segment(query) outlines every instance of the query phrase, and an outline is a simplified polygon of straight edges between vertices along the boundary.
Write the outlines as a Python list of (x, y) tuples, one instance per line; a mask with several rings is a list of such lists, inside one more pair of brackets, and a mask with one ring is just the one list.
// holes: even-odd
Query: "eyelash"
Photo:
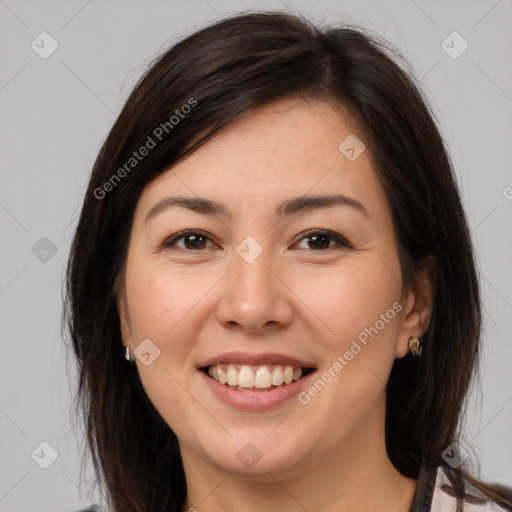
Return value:
[[(324, 252), (331, 249), (340, 248), (353, 249), (353, 246), (343, 237), (334, 232), (320, 229), (313, 229), (302, 233), (302, 237), (299, 242), (314, 235), (326, 236), (335, 242), (336, 246), (330, 247), (326, 249), (309, 249), (316, 252)], [(199, 235), (211, 241), (211, 240), (207, 233), (201, 230), (185, 230), (164, 241), (162, 248), (171, 250), (176, 241), (180, 240), (192, 235)], [(188, 252), (195, 251), (200, 251), (204, 249), (193, 249), (179, 248)]]

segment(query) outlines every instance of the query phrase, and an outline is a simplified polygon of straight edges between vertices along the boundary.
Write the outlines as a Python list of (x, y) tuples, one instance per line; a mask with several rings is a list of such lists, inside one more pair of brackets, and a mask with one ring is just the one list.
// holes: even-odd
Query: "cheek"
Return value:
[(173, 388), (175, 397), (181, 396), (181, 389), (178, 381), (172, 378), (173, 375), (181, 381), (191, 378), (196, 371), (190, 363), (192, 351), (211, 312), (207, 305), (208, 292), (212, 290), (219, 281), (218, 277), (214, 272), (202, 273), (192, 269), (170, 269), (164, 265), (157, 266), (146, 263), (128, 268), (126, 282), (130, 312), (131, 333), (136, 347), (142, 340), (149, 339), (158, 347), (159, 355), (150, 366), (137, 363), (142, 382), (155, 404), (159, 403), (158, 395), (164, 391), (163, 405), (169, 402), (168, 390)]
[(196, 317), (199, 309), (194, 307), (204, 293), (196, 280), (184, 278), (159, 268), (141, 265), (137, 267), (133, 264), (132, 268), (128, 267), (126, 284), (130, 311), (130, 321), (133, 340), (136, 347), (142, 340), (149, 339), (158, 347), (159, 355), (147, 366), (138, 360), (136, 362), (142, 385), (152, 404), (175, 432), (185, 436), (189, 427), (186, 421), (193, 409), (196, 415), (200, 416), (200, 409), (195, 410), (198, 404), (191, 403), (189, 395), (183, 391), (183, 384), (189, 376), (183, 373), (187, 366), (186, 361), (190, 352), (191, 342), (196, 336), (201, 324)]
[[(317, 415), (323, 418), (326, 430), (334, 438), (339, 435), (340, 429), (349, 432), (362, 422), (364, 417), (374, 408), (382, 397), (394, 359), (399, 320), (401, 281), (400, 269), (395, 261), (386, 258), (368, 257), (364, 263), (334, 269), (329, 280), (312, 281), (310, 298), (307, 303), (314, 304), (314, 313), (319, 316), (316, 325), (328, 334), (320, 337), (326, 354), (325, 365), (319, 373), (318, 379), (328, 381), (325, 385), (313, 383), (303, 396), (304, 400), (311, 400), (310, 404), (324, 404), (317, 408)], [(329, 326), (327, 332), (324, 325)]]
[(300, 297), (308, 297), (305, 301), (312, 309), (324, 325), (321, 332), (326, 332), (328, 338), (339, 344), (341, 339), (345, 342), (351, 340), (366, 328), (375, 324), (381, 314), (385, 314), (400, 297), (401, 285), (401, 276), (398, 263), (391, 258), (372, 257), (368, 256), (363, 258), (359, 257), (357, 262), (334, 268), (329, 273), (325, 273), (321, 279), (305, 275), (302, 279), (303, 286)]
[(127, 279), (127, 291), (129, 299), (130, 314), (132, 329), (137, 336), (153, 338), (161, 343), (168, 339), (173, 339), (173, 329), (179, 330), (181, 336), (187, 337), (185, 331), (190, 325), (189, 316), (204, 294), (204, 287), (198, 279), (187, 279), (177, 273), (172, 273), (168, 270), (155, 268), (149, 266), (132, 268), (131, 279)]

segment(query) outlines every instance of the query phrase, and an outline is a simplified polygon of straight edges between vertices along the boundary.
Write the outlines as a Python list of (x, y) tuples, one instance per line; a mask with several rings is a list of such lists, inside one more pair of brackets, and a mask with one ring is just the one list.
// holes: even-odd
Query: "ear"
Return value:
[(396, 354), (396, 358), (403, 358), (410, 350), (408, 344), (411, 337), (421, 338), (428, 328), (431, 319), (433, 308), (435, 292), (436, 264), (434, 257), (430, 254), (417, 268), (415, 274), (414, 282), (410, 290), (406, 292), (402, 302), (405, 306), (399, 330)]
[(131, 334), (130, 323), (130, 319), (126, 294), (124, 289), (118, 294), (117, 303), (117, 308), (119, 313), (120, 321), (121, 336), (122, 340), (123, 346), (133, 348), (133, 344)]

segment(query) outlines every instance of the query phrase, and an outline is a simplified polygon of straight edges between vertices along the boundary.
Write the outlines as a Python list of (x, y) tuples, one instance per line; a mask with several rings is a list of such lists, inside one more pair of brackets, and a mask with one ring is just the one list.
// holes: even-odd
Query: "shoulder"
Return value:
[[(430, 512), (440, 512), (457, 511), (456, 497), (450, 493), (452, 485), (447, 475), (447, 470), (442, 466), (437, 467), (435, 486), (433, 492)], [(463, 508), (464, 512), (507, 512), (510, 510), (505, 508), (494, 502), (473, 485), (464, 477), (463, 481), (466, 495), (463, 504)], [(512, 493), (512, 488), (507, 490)]]

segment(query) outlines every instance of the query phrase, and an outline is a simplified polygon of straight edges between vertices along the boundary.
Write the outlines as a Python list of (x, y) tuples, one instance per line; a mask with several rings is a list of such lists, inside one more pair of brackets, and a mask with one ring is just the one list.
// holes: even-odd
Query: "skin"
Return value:
[[(145, 187), (136, 208), (119, 305), (123, 344), (132, 350), (149, 337), (161, 353), (148, 367), (135, 358), (142, 384), (154, 406), (178, 437), (189, 491), (183, 510), (214, 511), (408, 511), (417, 483), (400, 475), (387, 456), (384, 437), (385, 387), (394, 359), (406, 356), (410, 336), (420, 337), (427, 329), (432, 309), (432, 273), (420, 268), (413, 289), (403, 290), (394, 226), (386, 196), (373, 167), (368, 141), (344, 107), (320, 100), (284, 98), (254, 110), (190, 156), (169, 169)], [(240, 411), (218, 400), (205, 383), (196, 366), (206, 359), (231, 350), (252, 353), (278, 352), (313, 363), (321, 376), (366, 328), (372, 325), (397, 302), (403, 307), (324, 388), (304, 406), (294, 398), (269, 411)], [(279, 220), (274, 210), (282, 201), (304, 195), (337, 194), (360, 200), (370, 216), (346, 205), (303, 211)], [(208, 198), (223, 203), (233, 213), (231, 218), (204, 215), (176, 205), (163, 210), (145, 225), (144, 216), (162, 198), (177, 195)], [(318, 248), (302, 233), (314, 228), (332, 231), (347, 239), (354, 248), (337, 247), (334, 238), (327, 238)], [(337, 147), (351, 133), (365, 143), (366, 149), (355, 161), (349, 161)], [(235, 249), (249, 235), (263, 247), (263, 253), (251, 264), (239, 256)], [(200, 229), (208, 235), (196, 250), (189, 236), (164, 249), (164, 242), (185, 229)], [(250, 441), (261, 451), (261, 459), (250, 468), (241, 463), (236, 453)]]

